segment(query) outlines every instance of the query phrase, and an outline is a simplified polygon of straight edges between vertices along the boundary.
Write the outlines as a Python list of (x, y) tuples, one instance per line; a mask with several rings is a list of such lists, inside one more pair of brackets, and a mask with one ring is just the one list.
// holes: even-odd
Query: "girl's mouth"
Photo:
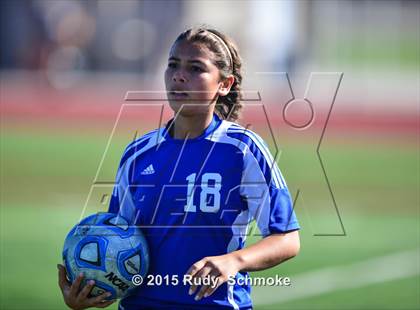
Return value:
[(172, 97), (176, 99), (183, 99), (189, 96), (190, 95), (186, 92), (180, 91), (171, 91), (170, 90), (169, 95)]

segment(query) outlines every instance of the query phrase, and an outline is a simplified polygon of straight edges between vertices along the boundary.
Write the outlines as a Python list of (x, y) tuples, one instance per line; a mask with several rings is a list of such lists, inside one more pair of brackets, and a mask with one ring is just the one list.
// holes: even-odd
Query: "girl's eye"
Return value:
[(192, 66), (192, 71), (197, 72), (204, 72), (204, 71), (201, 67), (197, 66)]

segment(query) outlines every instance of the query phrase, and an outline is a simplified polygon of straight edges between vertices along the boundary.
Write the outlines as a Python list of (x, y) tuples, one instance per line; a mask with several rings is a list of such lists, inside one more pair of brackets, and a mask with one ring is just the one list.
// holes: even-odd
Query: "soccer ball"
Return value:
[(132, 281), (133, 275), (139, 275), (144, 278), (147, 273), (149, 265), (148, 247), (145, 239), (142, 233), (138, 227), (129, 226), (128, 221), (120, 215), (109, 213), (97, 213), (86, 218), (72, 228), (65, 240), (63, 250), (63, 259), (69, 280), (72, 283), (77, 276), (81, 271), (84, 275), (82, 287), (90, 280), (94, 280), (95, 284), (90, 293), (91, 297), (100, 295), (106, 291), (112, 294), (108, 299), (122, 298), (130, 294), (136, 287)]

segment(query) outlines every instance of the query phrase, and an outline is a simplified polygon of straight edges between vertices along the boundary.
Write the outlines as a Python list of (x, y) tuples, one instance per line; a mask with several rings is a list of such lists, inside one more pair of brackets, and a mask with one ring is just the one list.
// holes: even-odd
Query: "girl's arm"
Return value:
[(299, 234), (297, 230), (284, 234), (272, 234), (250, 246), (237, 251), (232, 252), (239, 262), (240, 267), (240, 271), (256, 271), (266, 269), (277, 265), (297, 255), (300, 248)]
[[(195, 297), (196, 300), (209, 296), (222, 284), (228, 281), (229, 277), (234, 276), (240, 271), (256, 271), (266, 269), (277, 265), (297, 255), (300, 247), (299, 235), (298, 230), (282, 234), (273, 234), (266, 237), (252, 245), (246, 248), (223, 255), (218, 256), (206, 257), (192, 265), (186, 274), (196, 278), (212, 277), (217, 279), (217, 285), (213, 286), (209, 286), (203, 285)], [(192, 295), (197, 289), (197, 285), (192, 285), (188, 294)]]

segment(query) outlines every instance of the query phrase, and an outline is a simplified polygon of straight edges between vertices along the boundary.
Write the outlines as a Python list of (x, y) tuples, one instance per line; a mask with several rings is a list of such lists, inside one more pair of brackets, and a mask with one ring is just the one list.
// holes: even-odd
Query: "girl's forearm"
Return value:
[(231, 253), (236, 259), (240, 267), (239, 271), (254, 271), (263, 270), (277, 265), (297, 255), (300, 247), (299, 234), (297, 230), (286, 234), (274, 234), (266, 237), (251, 246), (245, 248)]

